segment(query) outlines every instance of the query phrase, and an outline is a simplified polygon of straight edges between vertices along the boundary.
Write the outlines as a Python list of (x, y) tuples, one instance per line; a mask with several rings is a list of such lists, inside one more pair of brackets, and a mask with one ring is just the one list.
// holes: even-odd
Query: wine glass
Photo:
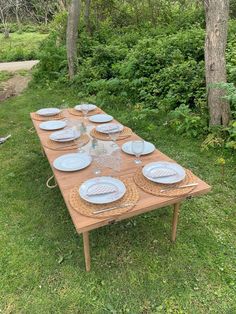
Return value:
[(116, 140), (117, 140), (120, 134), (121, 130), (119, 126), (118, 125), (114, 127), (114, 129), (113, 127), (111, 131), (109, 131), (109, 136), (110, 138), (113, 142), (112, 146), (115, 147), (119, 146), (116, 144)]
[(87, 120), (87, 115), (89, 111), (89, 104), (82, 104), (81, 106), (81, 110), (83, 114), (85, 119)]
[(61, 108), (62, 112), (66, 112), (64, 111), (68, 110), (69, 106), (70, 105), (66, 102), (62, 103), (60, 106), (60, 110)]
[(136, 158), (134, 161), (135, 164), (139, 164), (143, 161), (140, 160), (140, 157), (144, 150), (144, 141), (142, 140), (134, 140), (136, 141), (132, 141), (132, 150), (133, 154), (137, 157)]

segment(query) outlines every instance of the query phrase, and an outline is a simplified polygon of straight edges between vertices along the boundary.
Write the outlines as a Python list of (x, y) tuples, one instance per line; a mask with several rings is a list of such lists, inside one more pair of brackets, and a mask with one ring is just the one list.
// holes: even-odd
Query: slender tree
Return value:
[(229, 0), (205, 0), (204, 2), (206, 18), (206, 26), (205, 49), (205, 60), (206, 82), (208, 90), (208, 104), (210, 116), (210, 125), (227, 125), (230, 118), (230, 108), (229, 103), (225, 100), (223, 98), (225, 91), (213, 84), (218, 83), (227, 82), (226, 71), (226, 66), (225, 53), (227, 41), (227, 35), (229, 12)]
[(81, 4), (80, 0), (71, 0), (71, 3), (69, 7), (69, 11), (67, 23), (66, 45), (67, 49), (67, 57), (69, 73), (69, 78), (73, 80), (77, 67), (77, 48), (78, 30), (79, 20), (81, 8)]
[(86, 0), (85, 5), (85, 10), (84, 17), (85, 21), (86, 29), (89, 34), (91, 34), (91, 30), (90, 17), (90, 12), (91, 0)]
[(6, 0), (0, 0), (0, 21), (3, 26), (4, 32), (4, 37), (7, 38), (9, 37), (9, 32), (8, 23), (10, 19), (11, 15), (11, 11), (13, 7), (13, 5), (12, 1)]

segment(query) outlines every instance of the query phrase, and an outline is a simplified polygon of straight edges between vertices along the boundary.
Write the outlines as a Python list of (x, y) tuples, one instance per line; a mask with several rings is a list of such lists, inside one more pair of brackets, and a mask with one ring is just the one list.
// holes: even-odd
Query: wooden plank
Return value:
[[(69, 173), (59, 171), (53, 168), (52, 164), (55, 159), (60, 156), (67, 153), (75, 152), (75, 150), (63, 151), (57, 151), (44, 148), (44, 150), (55, 177), (73, 222), (78, 233), (82, 233), (88, 231), (101, 227), (113, 222), (113, 219), (102, 218), (91, 218), (81, 215), (72, 208), (69, 203), (69, 196), (70, 190), (75, 186), (79, 186), (84, 181), (94, 176), (90, 167), (77, 172)], [(177, 203), (187, 198), (185, 197), (179, 197), (171, 199), (167, 197), (159, 197), (146, 193), (139, 188), (140, 199), (136, 206), (129, 212), (123, 214), (116, 219), (118, 221), (125, 219), (159, 208)], [(133, 163), (134, 156), (132, 156), (122, 153), (122, 167), (118, 175), (122, 177), (133, 176), (137, 169), (137, 165)], [(211, 188), (209, 185), (194, 175), (194, 182), (198, 182), (198, 186), (187, 196), (197, 196), (209, 192)], [(153, 161), (174, 161), (156, 149), (155, 152), (149, 155), (142, 157), (143, 164)], [(40, 121), (32, 120), (42, 146), (48, 138), (48, 137), (51, 132), (44, 131), (39, 128)], [(117, 142), (120, 147), (126, 141), (139, 138), (136, 134), (132, 134), (132, 136), (128, 138)], [(66, 112), (66, 117), (75, 120), (82, 121), (82, 118), (70, 114)], [(113, 171), (110, 169), (105, 169), (103, 173), (108, 176)]]

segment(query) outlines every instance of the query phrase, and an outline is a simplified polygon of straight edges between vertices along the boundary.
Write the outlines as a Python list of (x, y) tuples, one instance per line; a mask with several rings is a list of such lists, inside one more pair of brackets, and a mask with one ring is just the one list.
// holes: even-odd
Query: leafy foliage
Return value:
[[(78, 72), (72, 82), (68, 80), (65, 43), (66, 13), (57, 16), (52, 27), (52, 33), (43, 44), (40, 55), (41, 63), (34, 77), (39, 81), (44, 80), (48, 83), (53, 80), (71, 87), (78, 92), (79, 97), (87, 97), (91, 95), (101, 104), (117, 106), (130, 106), (134, 109), (137, 103), (148, 110), (155, 109), (162, 115), (166, 115), (169, 125), (179, 133), (186, 133), (190, 136), (202, 136), (208, 133), (208, 117), (206, 103), (206, 95), (204, 65), (204, 45), (205, 31), (201, 28), (203, 24), (199, 14), (198, 23), (189, 24), (191, 17), (180, 28), (176, 26), (179, 22), (170, 22), (164, 29), (163, 24), (154, 28), (143, 24), (142, 29), (131, 25), (114, 28), (113, 22), (106, 18), (100, 24), (100, 29), (93, 31), (93, 35), (89, 36), (85, 30), (83, 22), (80, 24), (78, 46)], [(229, 80), (232, 85), (226, 85), (228, 89), (233, 87), (236, 82), (236, 43), (234, 34), (236, 29), (236, 21), (230, 21), (229, 42), (227, 50), (227, 67)], [(228, 131), (224, 129), (222, 143), (231, 142), (226, 147), (233, 147), (232, 139), (228, 140), (231, 125)], [(233, 115), (235, 110), (235, 91), (231, 91), (231, 94), (227, 96), (232, 105)], [(171, 14), (181, 17), (178, 5)], [(197, 12), (189, 8), (189, 15)]]
[(13, 33), (15, 34), (11, 34), (10, 38), (6, 39), (2, 36), (0, 36), (0, 62), (18, 61), (23, 60), (27, 60), (38, 59), (39, 55), (39, 47), (41, 42), (45, 39), (47, 35), (43, 34), (35, 33), (25, 33), (21, 34)]

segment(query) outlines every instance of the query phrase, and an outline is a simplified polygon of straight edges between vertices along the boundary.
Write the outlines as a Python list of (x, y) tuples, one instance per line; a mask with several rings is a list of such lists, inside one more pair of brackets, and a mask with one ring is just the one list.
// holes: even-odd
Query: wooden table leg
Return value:
[(175, 203), (177, 204), (174, 204), (173, 214), (172, 227), (172, 234), (171, 239), (174, 243), (176, 239), (177, 224), (178, 222), (178, 217), (180, 205), (180, 203)]
[(83, 235), (84, 252), (85, 262), (86, 267), (86, 271), (90, 272), (90, 257), (89, 240), (89, 232), (84, 232)]

